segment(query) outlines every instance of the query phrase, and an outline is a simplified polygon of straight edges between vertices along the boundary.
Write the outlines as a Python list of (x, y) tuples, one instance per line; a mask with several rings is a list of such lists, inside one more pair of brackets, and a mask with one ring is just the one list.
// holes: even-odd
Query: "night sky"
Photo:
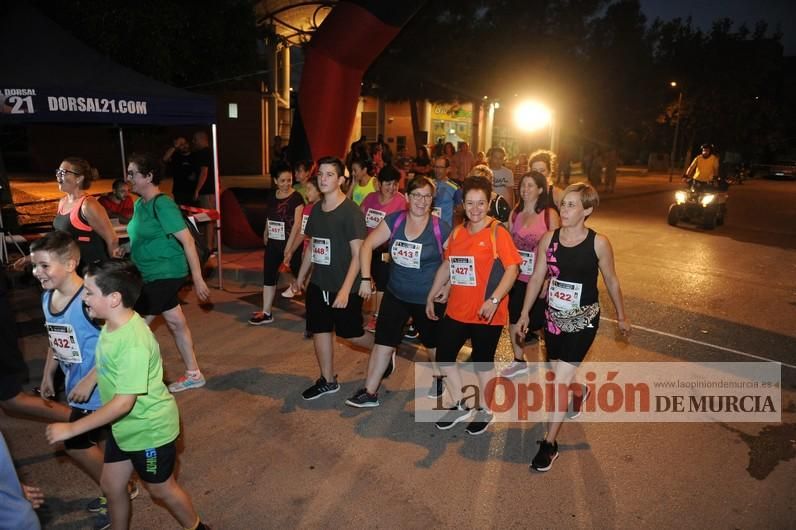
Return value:
[(784, 55), (796, 55), (796, 2), (790, 0), (639, 0), (643, 11), (648, 18), (648, 24), (658, 17), (666, 21), (677, 17), (684, 18), (691, 16), (695, 25), (704, 30), (709, 30), (713, 21), (718, 18), (726, 17), (736, 21), (736, 28), (745, 21), (752, 31), (756, 22), (761, 19), (769, 23), (769, 33), (772, 33), (778, 23), (783, 34)]

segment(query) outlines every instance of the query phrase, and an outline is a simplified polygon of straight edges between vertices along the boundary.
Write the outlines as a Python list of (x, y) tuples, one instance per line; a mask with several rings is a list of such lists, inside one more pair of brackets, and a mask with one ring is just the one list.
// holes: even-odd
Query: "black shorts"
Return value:
[(14, 374), (0, 374), (0, 401), (6, 401), (11, 399), (18, 395), (23, 389), (18, 375)]
[[(509, 293), (509, 320), (510, 324), (516, 324), (521, 316), (521, 312), (528, 283), (520, 281), (516, 281)], [(529, 330), (534, 331), (543, 328), (545, 324), (545, 317), (544, 312), (546, 308), (546, 299), (542, 299), (536, 298), (529, 313)]]
[(573, 333), (561, 332), (557, 335), (551, 332), (545, 327), (545, 344), (548, 360), (560, 360), (572, 364), (579, 363), (583, 361), (595, 339), (599, 326), (600, 318), (599, 313), (591, 323), (592, 327)]
[[(87, 449), (93, 446), (98, 445), (101, 440), (105, 439), (109, 431), (108, 426), (102, 426), (64, 441), (64, 445), (66, 449), (75, 449), (73, 450)], [(94, 411), (82, 409), (75, 407), (70, 407), (71, 411), (70, 415), (69, 422), (74, 422), (93, 413)]]
[(440, 322), (437, 332), (440, 338), (437, 349), (436, 358), (439, 364), (451, 364), (455, 363), (459, 352), (467, 339), (471, 339), (472, 351), (470, 361), (478, 363), (487, 363), (491, 366), (494, 362), (496, 349), (504, 326), (484, 324), (463, 323), (446, 316)]
[(384, 292), (386, 289), (389, 279), (389, 273), (390, 263), (383, 261), (384, 248), (381, 247), (373, 250), (371, 264), (371, 276), (375, 284), (377, 291)]
[(307, 330), (314, 334), (335, 332), (338, 337), (345, 338), (353, 338), (362, 336), (364, 332), (362, 324), (362, 298), (356, 293), (350, 293), (346, 308), (331, 308), (337, 294), (336, 292), (322, 291), (315, 283), (310, 283), (307, 289), (305, 300), (307, 320)]
[[(265, 249), (263, 260), (263, 286), (276, 286), (279, 278), (279, 266), (283, 263), (286, 241), (269, 239)], [(297, 275), (301, 266), (302, 256), (302, 245), (292, 255), (289, 265), (294, 275)]]
[[(440, 322), (431, 320), (426, 316), (424, 304), (415, 304), (400, 300), (388, 290), (384, 294), (379, 310), (379, 316), (377, 320), (375, 335), (375, 344), (384, 346), (397, 347), (403, 339), (403, 329), (409, 318), (412, 318), (414, 327), (418, 330), (421, 343), (427, 348), (436, 348), (438, 340), (437, 330)], [(446, 304), (435, 304), (435, 312), (440, 318), (444, 315)]]
[(178, 296), (179, 292), (186, 282), (186, 278), (172, 278), (155, 280), (144, 284), (141, 294), (135, 305), (135, 309), (141, 316), (154, 315), (159, 315), (178, 306), (180, 302)]
[(177, 452), (176, 447), (176, 440), (156, 448), (128, 452), (120, 449), (111, 431), (108, 437), (106, 444), (104, 458), (104, 463), (112, 463), (130, 460), (135, 470), (143, 482), (155, 484), (163, 483), (172, 476), (176, 463)]

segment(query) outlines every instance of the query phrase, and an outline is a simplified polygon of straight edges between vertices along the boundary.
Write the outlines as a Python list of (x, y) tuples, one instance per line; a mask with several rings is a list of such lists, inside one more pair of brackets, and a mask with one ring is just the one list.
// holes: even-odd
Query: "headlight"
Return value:
[(702, 206), (706, 206), (710, 204), (714, 201), (716, 195), (712, 194), (706, 194), (701, 198), (701, 202)]
[(687, 193), (684, 191), (677, 191), (675, 194), (675, 199), (678, 204), (682, 204), (686, 202), (687, 198)]

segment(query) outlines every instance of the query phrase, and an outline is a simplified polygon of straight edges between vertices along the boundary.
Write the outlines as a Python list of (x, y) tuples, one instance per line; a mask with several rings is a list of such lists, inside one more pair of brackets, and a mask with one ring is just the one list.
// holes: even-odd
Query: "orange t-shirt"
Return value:
[[(493, 228), (491, 224), (473, 235), (464, 225), (452, 235), (444, 257), (456, 270), (451, 279), (451, 287), (446, 312), (449, 317), (460, 322), (479, 324), (486, 324), (478, 316), (478, 312), (486, 299), (493, 293), (486, 293), (487, 284), (493, 265), (495, 248), (504, 268), (521, 264), (522, 259), (514, 244), (508, 231), (501, 226), (497, 226), (495, 243), (493, 247), (492, 237)], [(502, 326), (508, 323), (508, 296), (504, 296), (490, 324)]]

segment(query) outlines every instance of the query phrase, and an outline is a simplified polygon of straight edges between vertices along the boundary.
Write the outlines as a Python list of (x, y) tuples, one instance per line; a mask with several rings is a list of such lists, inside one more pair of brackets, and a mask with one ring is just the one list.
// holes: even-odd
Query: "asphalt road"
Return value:
[[(201, 310), (187, 291), (185, 308), (197, 345), (197, 355), (209, 380), (206, 388), (177, 395), (183, 425), (179, 477), (205, 519), (218, 528), (484, 528), (513, 527), (791, 528), (796, 517), (796, 307), (796, 182), (754, 181), (732, 188), (726, 225), (711, 231), (666, 225), (666, 211), (676, 188), (660, 176), (620, 178), (620, 193), (605, 198), (589, 224), (611, 240), (630, 318), (637, 327), (628, 341), (618, 340), (609, 319), (602, 322), (590, 361), (750, 361), (764, 359), (782, 362), (782, 423), (566, 423), (559, 438), (561, 456), (548, 474), (533, 474), (527, 470), (545, 426), (535, 423), (493, 425), (485, 435), (470, 437), (459, 427), (442, 433), (429, 424), (413, 422), (413, 347), (402, 348), (396, 374), (385, 385), (380, 409), (354, 410), (342, 403), (360, 385), (368, 361), (365, 354), (338, 344), (336, 366), (342, 386), (341, 392), (312, 402), (303, 402), (299, 393), (318, 376), (311, 343), (302, 339), (302, 306), (280, 301), (275, 324), (253, 329), (244, 324), (259, 297), (256, 291), (213, 292), (214, 310)], [(98, 490), (64, 455), (45, 445), (43, 423), (0, 416), (0, 423), (24, 479), (44, 488), (49, 499), (41, 517), (46, 529), (90, 528), (92, 517), (81, 508)], [(22, 328), (31, 332), (21, 341), (33, 372), (40, 373), (46, 340), (36, 332), (35, 291), (17, 292)], [(133, 528), (178, 528), (167, 512), (144, 495), (133, 503)], [(177, 378), (182, 366), (164, 324), (157, 327), (168, 378)], [(613, 309), (603, 287), (603, 317), (614, 318)]]

